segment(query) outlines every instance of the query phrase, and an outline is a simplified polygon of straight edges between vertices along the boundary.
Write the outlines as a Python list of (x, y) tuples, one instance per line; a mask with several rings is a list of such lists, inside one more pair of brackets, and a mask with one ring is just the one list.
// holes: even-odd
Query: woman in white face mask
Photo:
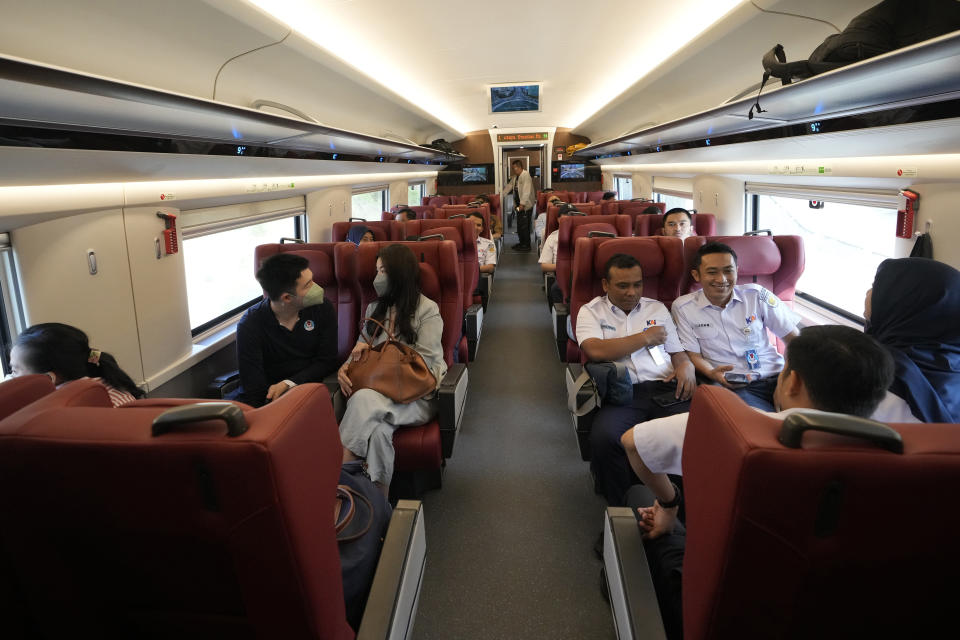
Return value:
[[(441, 342), (443, 323), (437, 304), (420, 292), (419, 265), (413, 252), (406, 245), (394, 244), (381, 249), (377, 261), (377, 274), (373, 283), (379, 299), (369, 305), (363, 317), (380, 321), (400, 341), (414, 348), (422, 357), (439, 385), (447, 370)], [(362, 336), (348, 360), (340, 369), (338, 377), (342, 391), (348, 398), (347, 408), (340, 425), (340, 434), (344, 449), (344, 462), (364, 458), (370, 478), (386, 492), (393, 472), (394, 454), (392, 440), (394, 430), (400, 426), (423, 424), (433, 417), (437, 410), (436, 392), (406, 404), (396, 402), (373, 389), (354, 389), (346, 372), (350, 362), (357, 359), (368, 344)], [(364, 335), (375, 345), (387, 340), (385, 334), (371, 321), (364, 326)]]

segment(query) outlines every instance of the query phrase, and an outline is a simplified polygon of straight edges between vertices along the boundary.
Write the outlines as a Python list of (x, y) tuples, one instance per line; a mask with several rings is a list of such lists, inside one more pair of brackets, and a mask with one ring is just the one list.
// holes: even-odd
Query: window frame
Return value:
[[(381, 191), (381, 209), (379, 213), (381, 214), (390, 210), (389, 201), (390, 194), (389, 185), (383, 184), (374, 186), (357, 188), (352, 189), (351, 196), (351, 217), (360, 217), (354, 215), (353, 206), (353, 198), (356, 196)], [(378, 217), (368, 221), (375, 221), (381, 219)]]
[[(182, 230), (182, 238), (186, 252), (186, 240), (222, 233), (278, 220), (293, 218), (294, 226), (294, 241), (305, 242), (307, 235), (307, 221), (306, 212), (301, 208), (294, 208), (252, 217), (234, 219), (226, 223), (221, 223), (217, 226), (211, 225), (201, 225)], [(233, 308), (206, 322), (191, 328), (191, 337), (195, 343), (209, 332), (242, 313), (264, 298), (262, 294)], [(287, 237), (277, 239), (280, 243)]]
[[(614, 174), (614, 189), (617, 195), (617, 200), (629, 200), (633, 198), (632, 183), (632, 176), (628, 174)], [(620, 188), (621, 180), (625, 180), (629, 181), (630, 185), (630, 192), (631, 190), (630, 198), (622, 198)]]
[[(425, 180), (407, 182), (408, 189), (407, 198), (407, 206), (421, 206), (422, 200), (426, 193)], [(416, 202), (411, 204), (409, 201), (410, 190), (415, 188), (419, 189), (419, 196)]]
[(14, 339), (27, 327), (24, 312), (24, 308), (19, 279), (17, 275), (16, 262), (8, 233), (0, 233), (0, 341), (4, 347), (0, 351), (0, 365), (4, 375), (9, 375), (11, 371), (9, 356)]

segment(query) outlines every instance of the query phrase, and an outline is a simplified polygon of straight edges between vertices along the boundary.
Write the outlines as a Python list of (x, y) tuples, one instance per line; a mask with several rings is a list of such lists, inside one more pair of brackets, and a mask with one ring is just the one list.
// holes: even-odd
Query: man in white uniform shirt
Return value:
[(620, 440), (623, 433), (639, 422), (688, 410), (690, 397), (696, 385), (694, 369), (679, 340), (666, 307), (658, 301), (642, 297), (643, 279), (641, 266), (634, 257), (624, 254), (615, 254), (605, 265), (602, 286), (606, 295), (598, 297), (581, 307), (577, 319), (576, 336), (581, 349), (590, 361), (615, 361), (624, 364), (633, 386), (633, 399), (630, 405), (620, 406), (606, 404), (596, 413), (591, 430), (591, 469), (603, 494), (611, 505), (620, 505), (627, 489), (635, 481)]
[(492, 240), (482, 237), (484, 222), (482, 214), (475, 211), (470, 214), (470, 219), (474, 225), (478, 255), (479, 271), (482, 273), (494, 273), (497, 262), (496, 247)]
[[(559, 221), (565, 216), (577, 211), (574, 204), (563, 203), (558, 210), (558, 228), (553, 231), (549, 234), (544, 242), (539, 261), (542, 273), (556, 273), (556, 266), (558, 249), (559, 227)], [(563, 302), (562, 292), (556, 280), (551, 287), (549, 294), (551, 303)]]
[(799, 318), (771, 292), (757, 284), (737, 285), (737, 255), (728, 245), (713, 242), (701, 246), (694, 260), (692, 276), (703, 288), (699, 291), (679, 297), (673, 302), (672, 313), (680, 339), (698, 373), (709, 381), (730, 388), (749, 405), (764, 410), (772, 410), (776, 377), (783, 366), (783, 359), (767, 338), (768, 329), (787, 343), (798, 334), (797, 325)]

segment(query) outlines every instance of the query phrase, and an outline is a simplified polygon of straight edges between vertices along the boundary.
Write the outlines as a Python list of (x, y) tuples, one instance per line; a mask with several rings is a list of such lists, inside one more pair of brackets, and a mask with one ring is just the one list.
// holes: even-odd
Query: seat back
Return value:
[[(454, 363), (454, 351), (457, 347), (462, 333), (463, 315), (463, 297), (460, 265), (456, 245), (453, 241), (446, 240), (437, 242), (403, 242), (398, 244), (408, 245), (420, 261), (421, 293), (436, 302), (443, 320), (442, 346), (448, 367)], [(357, 247), (355, 253), (356, 275), (353, 285), (355, 294), (359, 301), (360, 314), (365, 313), (368, 305), (378, 298), (372, 284), (376, 273), (376, 260), (380, 250), (385, 246), (398, 243), (364, 243)]]
[(338, 330), (338, 358), (345, 361), (355, 342), (355, 335), (351, 334), (349, 327), (356, 325), (358, 310), (348, 288), (344, 285), (343, 274), (337, 270), (335, 255), (335, 247), (342, 244), (353, 247), (352, 242), (340, 243), (266, 244), (256, 246), (254, 259), (255, 269), (267, 258), (277, 253), (290, 253), (306, 258), (313, 275), (313, 280), (324, 289), (324, 299), (330, 301), (336, 313)]
[(776, 294), (780, 299), (790, 303), (794, 300), (796, 284), (804, 269), (804, 253), (802, 236), (783, 236), (691, 236), (684, 240), (685, 263), (687, 267), (684, 281), (681, 286), (682, 293), (688, 293), (700, 289), (700, 285), (691, 277), (690, 272), (697, 250), (707, 242), (719, 242), (729, 245), (738, 255), (738, 284), (757, 283)]
[(1, 420), (54, 391), (55, 387), (50, 377), (44, 373), (34, 375), (26, 375), (10, 379), (0, 383), (0, 420)]
[(435, 207), (429, 206), (410, 206), (398, 205), (391, 208), (391, 211), (382, 213), (382, 221), (394, 221), (397, 212), (402, 208), (407, 208), (412, 210), (417, 214), (416, 219), (420, 220), (429, 217)]
[[(684, 268), (682, 242), (676, 238), (661, 237), (643, 238), (579, 238), (576, 243), (572, 268), (572, 283), (569, 303), (571, 327), (575, 331), (578, 314), (581, 307), (603, 293), (602, 280), (605, 276), (604, 268), (608, 260), (614, 255), (621, 253), (633, 256), (640, 262), (643, 275), (643, 296), (663, 302), (668, 308), (679, 294)], [(578, 362), (581, 358), (577, 342), (569, 340), (567, 347), (567, 362)]]
[(565, 216), (560, 220), (557, 249), (556, 280), (565, 301), (569, 300), (570, 294), (571, 270), (575, 245), (575, 235), (581, 226), (587, 229), (579, 235), (586, 236), (591, 231), (614, 232), (617, 237), (630, 237), (629, 217), (616, 215), (608, 216), (592, 215), (587, 217), (575, 216)]
[(483, 217), (484, 221), (484, 231), (483, 236), (490, 240), (490, 205), (484, 204), (479, 207), (470, 207), (466, 205), (449, 205), (435, 209), (432, 219), (439, 220), (443, 220), (448, 219), (452, 216), (459, 215), (469, 216), (473, 212), (479, 211)]
[(407, 231), (422, 236), (442, 234), (445, 240), (452, 241), (456, 244), (461, 274), (464, 313), (473, 302), (473, 294), (479, 284), (479, 260), (473, 220), (469, 218), (449, 220), (437, 219), (407, 222)]
[(327, 389), (323, 385), (301, 384), (262, 409), (242, 409), (247, 432), (228, 438), (223, 421), (211, 420), (176, 427), (162, 435), (152, 436), (152, 420), (166, 409), (143, 401), (114, 410), (101, 384), (80, 379), (35, 402), (41, 405), (12, 431), (0, 422), (0, 479), (7, 488), (0, 496), (3, 544), (30, 610), (43, 613), (35, 621), (41, 637), (154, 638), (354, 638), (345, 618), (338, 547), (330, 518), (341, 461), (339, 436)]
[[(559, 227), (558, 219), (559, 210), (561, 205), (552, 205), (547, 208), (547, 214), (544, 238)], [(599, 214), (601, 210), (600, 206), (590, 203), (577, 204), (577, 210), (588, 216)]]
[(347, 237), (350, 229), (355, 226), (365, 226), (373, 232), (375, 241), (386, 241), (400, 239), (396, 237), (401, 231), (400, 223), (395, 222), (392, 218), (380, 221), (353, 221), (351, 222), (341, 221), (333, 223), (331, 233), (332, 242), (342, 242), (347, 241)]
[[(662, 231), (664, 214), (647, 214), (637, 216), (634, 225), (634, 235), (643, 236), (661, 235)], [(691, 224), (694, 234), (700, 236), (712, 236), (716, 234), (716, 218), (714, 214), (701, 213), (691, 214)]]
[(547, 207), (546, 203), (548, 198), (555, 196), (564, 202), (568, 203), (573, 201), (571, 194), (565, 191), (541, 192), (543, 191), (537, 193), (537, 211), (542, 212)]
[[(960, 570), (960, 548), (956, 543), (960, 512), (952, 506), (960, 486), (960, 430), (957, 425), (914, 424), (890, 425), (903, 439), (902, 455), (862, 440), (817, 432), (805, 433), (801, 448), (787, 448), (778, 439), (783, 421), (751, 409), (732, 393), (717, 386), (700, 386), (694, 396), (684, 442), (682, 460), (688, 537), (683, 567), (683, 629), (685, 638), (767, 637), (771, 638), (934, 637), (953, 625), (957, 575)], [(892, 505), (908, 505), (911, 512), (923, 514), (916, 539), (905, 538), (882, 524)]]
[(438, 207), (456, 203), (456, 196), (447, 196), (435, 195), (433, 196), (424, 196), (422, 199), (422, 205), (425, 206)]
[(596, 191), (584, 192), (584, 202), (598, 203), (602, 203), (605, 191)]

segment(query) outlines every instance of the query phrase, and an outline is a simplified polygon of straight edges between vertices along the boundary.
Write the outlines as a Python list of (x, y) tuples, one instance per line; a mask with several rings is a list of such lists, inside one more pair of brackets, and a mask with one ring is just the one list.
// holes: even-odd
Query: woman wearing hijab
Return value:
[(886, 259), (879, 265), (872, 288), (867, 293), (865, 303), (866, 333), (874, 337), (889, 350), (895, 361), (895, 378), (887, 398), (875, 415), (889, 422), (909, 422), (909, 419), (896, 420), (890, 416), (900, 414), (904, 418), (912, 417), (916, 421), (932, 423), (960, 423), (960, 271), (938, 261), (922, 258)]
[(358, 246), (361, 242), (369, 242), (374, 240), (374, 234), (369, 228), (363, 225), (357, 225), (350, 228), (347, 235), (347, 240)]

